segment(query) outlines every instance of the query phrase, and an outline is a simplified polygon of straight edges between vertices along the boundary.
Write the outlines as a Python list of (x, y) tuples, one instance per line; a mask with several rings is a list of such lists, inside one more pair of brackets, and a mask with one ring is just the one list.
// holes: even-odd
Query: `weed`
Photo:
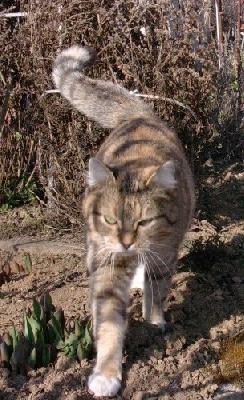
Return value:
[(242, 388), (244, 387), (244, 331), (241, 331), (239, 334), (232, 338), (225, 340), (221, 347), (220, 356), (220, 360), (219, 365), (216, 371), (211, 371), (216, 381), (222, 383), (231, 383)]
[(0, 196), (0, 212), (5, 212), (12, 208), (21, 206), (22, 205), (32, 203), (36, 199), (36, 195), (39, 191), (37, 183), (35, 179), (33, 179), (29, 182), (25, 184), (23, 178), (19, 179), (20, 178), (14, 178), (12, 177), (5, 186), (1, 189)]
[(40, 301), (34, 299), (32, 305), (32, 310), (28, 309), (24, 314), (23, 319), (23, 330), (18, 332), (14, 326), (9, 332), (4, 334), (0, 341), (0, 366), (7, 368), (17, 373), (26, 374), (29, 369), (34, 369), (42, 367), (47, 367), (49, 364), (54, 362), (58, 354), (63, 354), (70, 358), (81, 360), (92, 356), (92, 338), (91, 334), (92, 326), (90, 320), (85, 326), (75, 319), (75, 325), (74, 332), (68, 332), (65, 328), (65, 318), (62, 308), (56, 309), (52, 302), (51, 296), (47, 293), (41, 296)]

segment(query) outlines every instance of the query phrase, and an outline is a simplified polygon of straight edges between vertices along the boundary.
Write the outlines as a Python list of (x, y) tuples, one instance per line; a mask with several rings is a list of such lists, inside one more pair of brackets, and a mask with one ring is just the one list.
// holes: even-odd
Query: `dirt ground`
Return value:
[[(173, 284), (166, 306), (167, 332), (163, 337), (158, 329), (149, 325), (142, 320), (141, 314), (140, 291), (132, 291), (129, 315), (129, 323), (124, 351), (123, 384), (119, 399), (146, 400), (177, 400), (244, 399), (244, 392), (234, 386), (228, 393), (221, 394), (223, 387), (214, 377), (214, 371), (219, 363), (222, 342), (244, 330), (244, 176), (239, 165), (234, 164), (220, 171), (217, 165), (208, 167), (204, 187), (200, 192), (195, 218), (181, 253), (178, 270), (173, 279)], [(74, 317), (86, 318), (89, 314), (88, 293), (88, 284), (84, 260), (84, 236), (82, 231), (67, 230), (62, 224), (55, 228), (44, 210), (36, 207), (25, 207), (0, 215), (0, 257), (1, 263), (12, 250), (18, 253), (27, 249), (31, 254), (34, 264), (32, 274), (15, 274), (10, 282), (3, 284), (0, 288), (0, 335), (14, 323), (20, 326), (24, 309), (31, 304), (33, 298), (49, 290), (55, 305), (62, 307), (69, 322)], [(57, 400), (93, 399), (86, 389), (86, 381), (95, 361), (80, 363), (61, 358), (54, 365), (31, 372), (28, 377), (12, 375), (2, 368), (0, 372), (0, 399), (9, 400)]]

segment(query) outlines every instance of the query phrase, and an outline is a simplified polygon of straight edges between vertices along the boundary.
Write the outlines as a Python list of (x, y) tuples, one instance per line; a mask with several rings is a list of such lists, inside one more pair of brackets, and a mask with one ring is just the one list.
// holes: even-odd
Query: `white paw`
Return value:
[(156, 325), (161, 329), (162, 334), (165, 333), (166, 327), (166, 320), (165, 322), (164, 318), (157, 318), (159, 319), (155, 319), (151, 320), (151, 324)]
[(115, 396), (119, 390), (121, 386), (120, 381), (118, 378), (109, 378), (105, 376), (98, 372), (93, 372), (90, 376), (88, 381), (88, 385), (89, 389), (93, 393), (95, 397), (104, 396)]

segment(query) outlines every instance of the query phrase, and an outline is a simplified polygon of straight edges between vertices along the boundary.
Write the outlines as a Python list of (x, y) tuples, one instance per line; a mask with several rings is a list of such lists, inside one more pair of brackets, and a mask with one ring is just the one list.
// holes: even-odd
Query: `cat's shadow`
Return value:
[(131, 294), (131, 304), (128, 315), (128, 323), (124, 347), (123, 379), (122, 382), (122, 392), (125, 388), (125, 384), (127, 381), (127, 376), (133, 364), (139, 363), (147, 365), (150, 359), (150, 358), (155, 356), (159, 359), (163, 359), (165, 355), (165, 337), (161, 329), (155, 325), (153, 325), (142, 319), (142, 298), (140, 290), (133, 290)]
[[(214, 335), (220, 342), (236, 333), (234, 323), (222, 332), (218, 327), (225, 321), (229, 321), (235, 315), (239, 315), (244, 312), (244, 292), (241, 287), (244, 281), (244, 276), (242, 264), (243, 256), (238, 244), (243, 243), (244, 236), (239, 233), (228, 243), (228, 248), (225, 244), (209, 242), (204, 244), (197, 243), (191, 252), (181, 260), (167, 305), (166, 312), (167, 329), (165, 336), (161, 333), (160, 329), (141, 319), (141, 297), (139, 291), (133, 295), (125, 344), (125, 353), (126, 361), (123, 373), (125, 377), (124, 383), (133, 364), (140, 363), (150, 364), (155, 362), (155, 358), (163, 359), (169, 355), (176, 355), (177, 350), (174, 346), (178, 339), (183, 340), (182, 351), (200, 339), (213, 339)], [(188, 368), (195, 370), (194, 363)], [(172, 346), (172, 354), (168, 343)], [(197, 352), (202, 350), (199, 345)], [(233, 250), (230, 257), (230, 249)]]
[(165, 351), (165, 347), (164, 345), (165, 339), (161, 329), (156, 326), (149, 323), (145, 321), (130, 319), (128, 324), (128, 328), (126, 336), (125, 344), (126, 362), (128, 365), (138, 361), (138, 360), (146, 362), (155, 352), (162, 353), (161, 356), (164, 356)]

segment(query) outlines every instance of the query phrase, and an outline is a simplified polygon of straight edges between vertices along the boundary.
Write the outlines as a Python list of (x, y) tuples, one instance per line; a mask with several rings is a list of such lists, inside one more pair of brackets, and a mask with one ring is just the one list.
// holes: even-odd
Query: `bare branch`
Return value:
[(10, 12), (8, 13), (0, 13), (0, 17), (10, 18), (21, 17), (27, 17), (28, 15), (28, 13), (26, 12)]
[(8, 110), (9, 101), (11, 94), (11, 89), (10, 87), (6, 87), (3, 101), (2, 108), (0, 115), (0, 140), (1, 138), (4, 127), (5, 120)]
[(169, 103), (178, 105), (178, 106), (183, 108), (189, 111), (192, 116), (193, 116), (197, 121), (198, 119), (196, 115), (190, 107), (177, 100), (170, 98), (162, 96), (149, 95), (136, 93), (132, 93), (134, 96), (151, 99), (152, 100), (161, 100)]

